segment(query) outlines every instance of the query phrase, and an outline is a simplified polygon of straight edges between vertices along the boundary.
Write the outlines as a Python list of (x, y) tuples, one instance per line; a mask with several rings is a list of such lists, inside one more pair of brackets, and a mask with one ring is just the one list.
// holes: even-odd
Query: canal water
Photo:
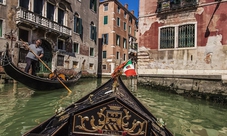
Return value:
[[(102, 78), (102, 80), (98, 80), (95, 78), (81, 78), (75, 86), (71, 87), (72, 93), (69, 95), (67, 90), (63, 88), (58, 90), (46, 92), (40, 92), (31, 90), (19, 83), (0, 84), (0, 136), (20, 136), (37, 125), (54, 115), (56, 110), (60, 108), (65, 108), (90, 92), (108, 80), (107, 78)], [(133, 93), (155, 117), (162, 118), (165, 122), (168, 129), (176, 136), (227, 136), (227, 107), (219, 104), (215, 104), (202, 100), (185, 98), (178, 95), (146, 88), (143, 86), (138, 86), (137, 89), (131, 87), (129, 79), (123, 79), (124, 82), (129, 89), (134, 89)]]

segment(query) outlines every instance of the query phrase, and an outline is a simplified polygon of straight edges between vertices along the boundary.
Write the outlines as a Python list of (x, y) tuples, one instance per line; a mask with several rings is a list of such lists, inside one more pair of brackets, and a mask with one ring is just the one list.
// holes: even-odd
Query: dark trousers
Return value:
[(29, 73), (30, 66), (31, 68), (32, 66), (32, 73), (30, 74), (35, 75), (36, 75), (36, 68), (38, 61), (28, 58), (26, 58), (26, 60), (27, 64), (25, 68), (25, 72)]

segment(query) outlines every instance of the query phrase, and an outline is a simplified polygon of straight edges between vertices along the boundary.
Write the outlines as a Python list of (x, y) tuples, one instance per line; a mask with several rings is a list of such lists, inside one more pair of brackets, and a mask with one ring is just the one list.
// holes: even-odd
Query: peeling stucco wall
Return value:
[[(138, 61), (138, 75), (147, 74), (173, 74), (192, 75), (196, 74), (203, 75), (223, 75), (227, 74), (227, 63), (227, 51), (227, 19), (226, 12), (227, 2), (225, 1), (218, 5), (214, 1), (210, 5), (204, 1), (195, 9), (191, 10), (187, 10), (183, 12), (177, 12), (168, 14), (164, 14), (160, 15), (153, 12), (148, 12), (156, 9), (157, 1), (142, 0), (140, 1), (139, 24), (139, 38)], [(171, 26), (175, 25), (184, 24), (188, 23), (196, 23), (197, 27), (196, 30), (197, 34), (196, 41), (196, 47), (194, 48), (179, 49), (177, 48), (170, 50), (159, 50), (158, 40), (158, 32), (159, 27)], [(151, 4), (145, 4), (149, 2)], [(148, 8), (146, 6), (146, 5), (150, 7)], [(151, 7), (152, 3), (153, 7)]]

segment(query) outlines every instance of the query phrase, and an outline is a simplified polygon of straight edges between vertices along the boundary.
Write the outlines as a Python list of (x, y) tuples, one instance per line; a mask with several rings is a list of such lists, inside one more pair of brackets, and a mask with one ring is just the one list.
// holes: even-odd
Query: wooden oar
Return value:
[[(34, 54), (45, 67), (52, 73), (53, 73), (51, 69), (39, 58), (37, 54), (32, 51), (28, 46), (29, 45), (25, 44), (29, 50), (30, 51)], [(61, 80), (57, 75), (57, 77), (58, 81), (67, 89), (70, 94), (72, 92)]]

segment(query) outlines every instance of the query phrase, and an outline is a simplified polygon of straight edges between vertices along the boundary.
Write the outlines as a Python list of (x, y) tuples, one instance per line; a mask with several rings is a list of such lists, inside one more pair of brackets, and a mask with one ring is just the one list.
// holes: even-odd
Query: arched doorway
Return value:
[[(51, 44), (47, 41), (44, 39), (42, 39), (42, 44), (41, 46), (44, 50), (44, 56), (42, 58), (43, 62), (51, 69), (52, 59), (53, 56), (52, 51)], [(45, 67), (40, 61), (39, 63), (39, 69), (36, 71), (39, 73), (50, 73), (50, 70)]]

